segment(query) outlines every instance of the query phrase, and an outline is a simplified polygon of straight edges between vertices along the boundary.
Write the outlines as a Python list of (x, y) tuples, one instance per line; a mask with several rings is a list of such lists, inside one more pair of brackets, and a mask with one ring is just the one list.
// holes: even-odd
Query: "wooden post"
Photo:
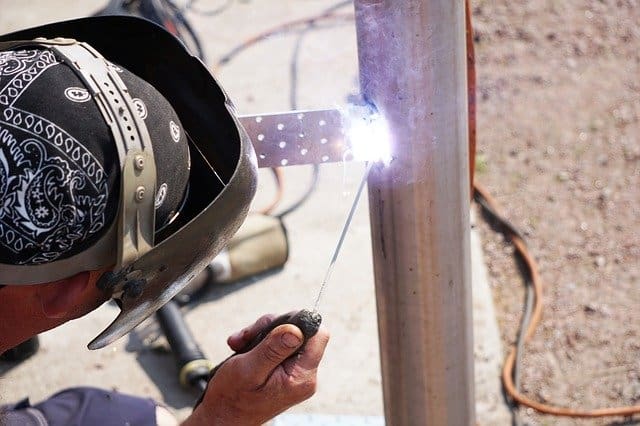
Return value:
[(464, 0), (355, 0), (361, 86), (364, 98), (373, 103), (388, 121), (395, 159), (390, 165), (375, 167), (369, 177), (370, 215), (373, 247), (386, 425), (474, 425), (473, 369), (469, 234), (469, 180)]

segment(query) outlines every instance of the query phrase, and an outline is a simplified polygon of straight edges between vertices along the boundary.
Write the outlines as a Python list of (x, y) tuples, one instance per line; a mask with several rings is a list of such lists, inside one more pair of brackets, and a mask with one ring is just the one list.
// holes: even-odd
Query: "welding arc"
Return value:
[[(505, 362), (502, 373), (502, 378), (506, 391), (512, 399), (523, 405), (534, 409), (542, 413), (560, 416), (587, 418), (618, 416), (628, 416), (640, 413), (640, 405), (586, 410), (559, 407), (534, 401), (517, 390), (513, 380), (515, 362), (518, 352), (518, 347), (514, 345), (510, 350)], [(509, 237), (517, 252), (524, 262), (529, 272), (534, 298), (531, 319), (525, 329), (523, 345), (533, 336), (540, 321), (542, 313), (542, 286), (537, 263), (530, 253), (523, 239), (518, 233), (508, 232)], [(499, 208), (495, 200), (484, 187), (475, 182), (475, 193), (482, 198), (492, 211), (492, 215), (500, 217)]]

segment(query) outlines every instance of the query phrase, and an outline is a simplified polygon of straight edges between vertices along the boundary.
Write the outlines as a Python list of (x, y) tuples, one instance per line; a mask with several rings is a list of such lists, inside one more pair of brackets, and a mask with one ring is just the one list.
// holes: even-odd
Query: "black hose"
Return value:
[(211, 365), (198, 345), (186, 322), (178, 305), (175, 301), (171, 300), (156, 312), (156, 317), (173, 353), (177, 365), (180, 372), (180, 381), (183, 386), (195, 388), (201, 391), (201, 380), (206, 388), (206, 383), (209, 376)]

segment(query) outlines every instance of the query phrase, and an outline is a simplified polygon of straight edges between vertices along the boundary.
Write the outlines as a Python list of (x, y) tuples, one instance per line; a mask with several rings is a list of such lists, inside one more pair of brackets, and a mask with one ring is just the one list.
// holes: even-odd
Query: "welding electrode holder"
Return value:
[(35, 354), (38, 350), (40, 346), (39, 341), (38, 335), (31, 338), (0, 354), (0, 361), (7, 362), (21, 362), (29, 358)]
[[(295, 356), (303, 351), (308, 340), (317, 334), (322, 321), (321, 315), (316, 311), (304, 309), (303, 310), (291, 312), (278, 317), (265, 327), (244, 347), (227, 358), (211, 370), (208, 380), (212, 379), (218, 370), (226, 361), (235, 356), (249, 352), (254, 348), (267, 336), (276, 328), (281, 325), (288, 324), (294, 325), (300, 329), (303, 335), (303, 341), (302, 345), (293, 356)], [(204, 393), (195, 404), (194, 409), (201, 403)]]
[(249, 343), (226, 359), (211, 370), (210, 379), (213, 377), (222, 364), (231, 357), (251, 351), (254, 348), (272, 331), (278, 326), (286, 324), (292, 324), (299, 328), (302, 332), (304, 340), (302, 346), (298, 349), (297, 354), (302, 351), (306, 342), (318, 332), (322, 321), (321, 315), (317, 312), (304, 309), (296, 312), (291, 312), (278, 317), (272, 321), (269, 325), (262, 329)]

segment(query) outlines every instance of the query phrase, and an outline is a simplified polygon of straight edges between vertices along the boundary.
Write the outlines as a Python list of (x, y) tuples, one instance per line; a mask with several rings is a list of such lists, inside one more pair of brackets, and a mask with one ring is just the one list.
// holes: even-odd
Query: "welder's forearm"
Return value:
[[(196, 409), (186, 420), (182, 422), (180, 426), (224, 426), (236, 424), (241, 424), (249, 426), (253, 426), (253, 424), (244, 422), (238, 423), (234, 423), (228, 420), (221, 416), (219, 416), (214, 413), (206, 412), (208, 410)], [(259, 424), (257, 423), (254, 425), (259, 426)]]

